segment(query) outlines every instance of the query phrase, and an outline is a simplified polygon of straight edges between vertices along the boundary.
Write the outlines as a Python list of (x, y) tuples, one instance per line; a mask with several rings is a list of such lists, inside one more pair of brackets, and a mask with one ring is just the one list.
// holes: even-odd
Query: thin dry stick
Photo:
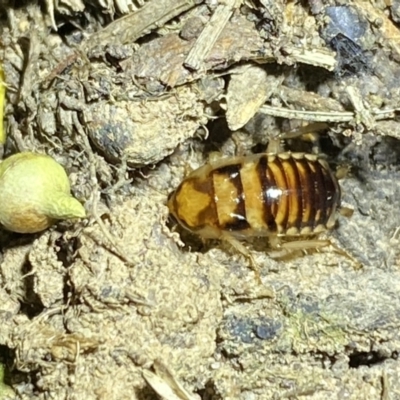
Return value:
[(337, 64), (337, 61), (334, 52), (328, 49), (301, 49), (292, 47), (294, 48), (285, 48), (285, 51), (289, 53), (288, 57), (292, 59), (297, 62), (314, 66), (318, 66), (326, 69), (330, 71), (334, 70)]
[(372, 129), (375, 125), (375, 119), (370, 110), (365, 107), (363, 100), (362, 95), (359, 89), (349, 85), (346, 89), (347, 93), (355, 111), (355, 117), (357, 122), (361, 122), (365, 125), (367, 129)]
[[(356, 114), (352, 112), (323, 112), (313, 111), (295, 110), (282, 107), (275, 107), (267, 105), (263, 105), (260, 109), (260, 112), (272, 116), (290, 119), (297, 119), (309, 121), (324, 122), (348, 122), (352, 120), (356, 117)], [(378, 120), (394, 118), (396, 113), (400, 111), (400, 109), (394, 109), (372, 111), (374, 112), (370, 113)]]
[(194, 45), (191, 49), (184, 63), (185, 66), (193, 70), (197, 70), (200, 69), (208, 55), (236, 8), (240, 5), (241, 1), (235, 0), (227, 0), (225, 4), (219, 4), (215, 10), (212, 16), (197, 39)]

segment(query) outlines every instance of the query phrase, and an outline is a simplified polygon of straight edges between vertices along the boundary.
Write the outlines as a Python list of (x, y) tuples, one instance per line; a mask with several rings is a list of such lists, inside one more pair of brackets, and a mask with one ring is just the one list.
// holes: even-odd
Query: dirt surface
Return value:
[[(0, 5), (0, 34), (1, 58), (7, 86), (5, 156), (24, 150), (50, 154), (68, 170), (74, 196), (84, 204), (89, 216), (83, 221), (63, 222), (36, 236), (0, 232), (0, 362), (5, 366), (5, 390), (0, 386), (0, 399), (239, 399), (400, 399), (400, 270), (400, 63), (400, 1), (361, 1), (196, 1), (192, 0), (144, 1), (51, 0), (15, 2), (10, 0)], [(271, 137), (298, 129), (318, 131), (320, 148), (333, 170), (345, 167), (349, 170), (341, 182), (344, 206), (353, 210), (352, 217), (338, 215), (337, 228), (327, 235), (332, 246), (282, 259), (269, 258), (267, 242), (259, 239), (245, 243), (259, 266), (261, 283), (246, 259), (224, 243), (204, 242), (169, 221), (166, 199), (192, 169), (204, 164), (213, 151), (229, 156), (264, 152)], [(285, 140), (286, 149), (311, 152), (314, 143), (298, 138)]]

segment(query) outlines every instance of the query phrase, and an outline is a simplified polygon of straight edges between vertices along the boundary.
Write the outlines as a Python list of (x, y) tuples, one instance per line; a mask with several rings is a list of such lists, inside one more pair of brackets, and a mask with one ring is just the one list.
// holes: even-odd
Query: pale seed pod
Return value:
[(28, 152), (24, 152), (13, 155), (0, 163), (0, 224), (7, 230), (20, 233), (32, 233), (39, 232), (49, 227), (58, 220), (77, 218), (82, 218), (86, 216), (85, 208), (70, 193), (70, 184), (66, 173), (62, 166), (49, 156)]

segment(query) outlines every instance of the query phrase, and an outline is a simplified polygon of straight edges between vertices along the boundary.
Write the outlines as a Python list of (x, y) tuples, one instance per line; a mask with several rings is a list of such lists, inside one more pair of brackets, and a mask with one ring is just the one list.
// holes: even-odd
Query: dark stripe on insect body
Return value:
[(336, 212), (338, 208), (339, 206), (340, 208), (341, 198), (341, 188), (338, 182), (336, 175), (331, 172), (332, 176), (332, 180), (335, 188), (334, 190), (333, 203), (333, 212)]
[(193, 184), (197, 191), (208, 194), (211, 200), (210, 201), (208, 207), (199, 212), (198, 217), (199, 226), (198, 229), (201, 229), (210, 223), (207, 221), (215, 221), (217, 227), (219, 227), (216, 206), (214, 201), (215, 195), (215, 190), (214, 186), (213, 181), (208, 175), (207, 178), (203, 180), (195, 179)]
[(327, 193), (326, 183), (322, 165), (318, 162), (315, 162), (316, 166), (317, 178), (319, 183), (318, 185), (319, 201), (321, 213), (320, 212), (320, 217), (318, 221), (316, 221), (316, 224), (320, 224), (325, 225), (329, 217), (328, 213), (327, 212), (327, 205), (326, 201)]
[[(262, 192), (263, 215), (263, 219), (266, 225), (271, 232), (275, 232), (277, 228), (275, 220), (275, 216), (273, 212), (273, 200), (269, 194), (268, 190), (271, 188), (276, 187), (276, 184), (272, 172), (268, 167), (268, 157), (265, 155), (261, 155), (256, 166), (258, 178), (261, 184)], [(276, 204), (275, 207), (276, 210)]]
[(310, 227), (311, 229), (314, 227), (314, 223), (316, 211), (315, 206), (315, 188), (312, 170), (309, 165), (310, 161), (304, 158), (296, 160), (298, 167), (298, 171), (301, 171), (299, 175), (300, 177), (300, 184), (302, 189), (301, 193), (302, 201), (302, 217), (301, 228)]
[(322, 165), (321, 165), (324, 177), (325, 186), (326, 192), (326, 207), (327, 211), (326, 216), (326, 224), (331, 214), (334, 210), (334, 205), (338, 202), (338, 198), (340, 193), (340, 189), (336, 183), (330, 171)]
[(308, 160), (308, 163), (312, 172), (311, 176), (312, 176), (313, 187), (314, 195), (314, 206), (315, 212), (314, 219), (312, 227), (314, 229), (324, 221), (326, 212), (325, 207), (324, 195), (325, 189), (323, 175), (321, 171), (321, 167), (319, 163), (313, 160)]
[[(251, 228), (246, 218), (245, 195), (243, 190), (243, 186), (240, 173), (243, 164), (231, 164), (215, 169), (212, 173), (213, 176), (216, 175), (226, 176), (236, 189), (236, 199), (237, 203), (235, 209), (230, 215), (233, 221), (222, 224), (220, 220), (219, 222), (221, 230), (234, 231), (238, 231), (245, 230)], [(214, 189), (214, 193), (218, 192)]]

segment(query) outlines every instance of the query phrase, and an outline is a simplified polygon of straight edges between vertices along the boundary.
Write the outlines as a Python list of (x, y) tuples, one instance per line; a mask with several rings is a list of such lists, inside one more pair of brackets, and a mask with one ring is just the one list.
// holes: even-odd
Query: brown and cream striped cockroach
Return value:
[(279, 237), (287, 238), (294, 237), (306, 240), (314, 235), (331, 229), (335, 226), (336, 211), (340, 204), (341, 191), (337, 179), (325, 161), (319, 156), (313, 154), (284, 152), (257, 154), (243, 157), (223, 158), (200, 167), (185, 178), (168, 199), (168, 205), (170, 212), (183, 227), (203, 238), (214, 238), (228, 241), (239, 251), (252, 259), (246, 247), (241, 244), (240, 240), (255, 237), (269, 237), (270, 242)]

